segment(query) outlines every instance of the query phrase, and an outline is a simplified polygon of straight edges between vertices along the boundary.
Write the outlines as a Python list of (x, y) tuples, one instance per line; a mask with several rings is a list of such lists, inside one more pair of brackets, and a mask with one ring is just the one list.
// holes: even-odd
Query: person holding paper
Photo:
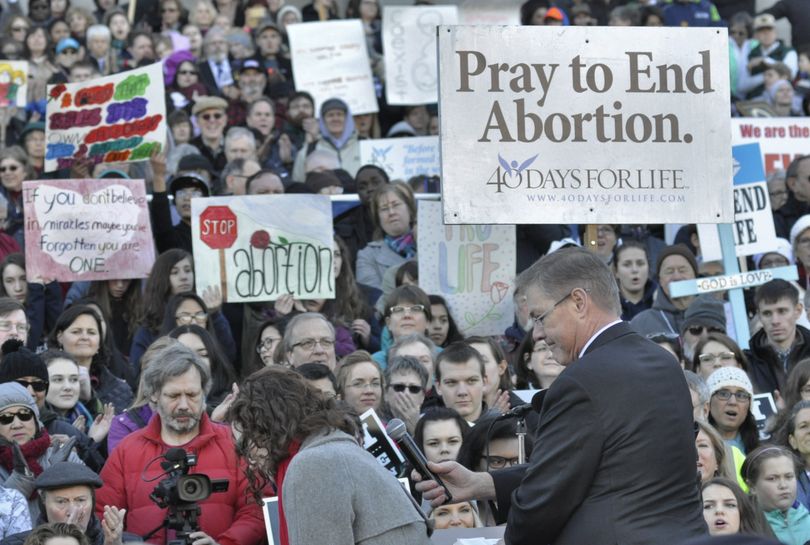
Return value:
[[(567, 367), (545, 393), (534, 440), (537, 446), (527, 464), (489, 473), (474, 473), (453, 462), (429, 465), (449, 487), (455, 501), (497, 499), (500, 518), (507, 517), (505, 541), (511, 545), (613, 543), (677, 543), (706, 533), (696, 476), (695, 430), (689, 391), (681, 369), (663, 349), (633, 332), (619, 317), (621, 311), (617, 285), (610, 269), (594, 254), (579, 248), (568, 248), (547, 255), (517, 277), (517, 288), (526, 295), (536, 340), (547, 342), (556, 360)], [(437, 506), (445, 500), (443, 490), (434, 480), (417, 484), (424, 497)]]

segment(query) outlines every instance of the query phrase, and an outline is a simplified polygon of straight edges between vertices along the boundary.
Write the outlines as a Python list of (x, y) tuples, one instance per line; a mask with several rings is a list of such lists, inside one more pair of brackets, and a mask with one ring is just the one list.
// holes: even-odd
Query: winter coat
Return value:
[[(407, 259), (393, 250), (382, 240), (376, 240), (368, 243), (365, 248), (358, 252), (356, 268), (356, 277), (358, 283), (367, 285), (379, 289), (383, 289), (383, 281), (386, 271), (392, 267), (397, 267), (404, 263)], [(417, 259), (416, 254), (412, 259)]]
[(652, 308), (654, 301), (654, 297), (657, 287), (656, 283), (651, 280), (648, 280), (644, 288), (644, 293), (642, 298), (638, 303), (634, 303), (620, 296), (621, 310), (622, 308), (621, 318), (626, 321), (630, 321), (637, 315), (645, 310)]
[(109, 454), (126, 437), (133, 432), (145, 427), (154, 413), (148, 404), (140, 407), (128, 409), (119, 415), (117, 415), (111, 424), (107, 439), (107, 448)]
[[(0, 487), (0, 537), (5, 538), (21, 532), (28, 532), (32, 528), (27, 502), (20, 492), (14, 489), (8, 489)], [(5, 539), (0, 544), (5, 543)]]
[[(247, 495), (248, 483), (244, 473), (245, 465), (237, 456), (230, 428), (212, 422), (204, 413), (200, 422), (199, 435), (183, 446), (186, 451), (196, 453), (198, 462), (191, 470), (189, 474), (204, 474), (213, 479), (228, 479), (229, 485), (227, 492), (213, 494), (201, 503), (200, 528), (221, 545), (258, 545), (266, 536), (261, 508)], [(161, 440), (161, 418), (156, 414), (146, 427), (127, 436), (111, 454), (100, 475), (105, 485), (97, 491), (96, 516), (102, 516), (105, 505), (111, 505), (127, 509), (125, 528), (130, 532), (143, 535), (154, 529), (163, 521), (166, 511), (158, 507), (149, 497), (163, 473), (159, 463), (150, 461), (164, 454), (171, 446)], [(164, 544), (165, 531), (161, 529), (150, 538), (151, 543)]]
[(93, 385), (95, 397), (104, 404), (111, 403), (114, 405), (116, 414), (120, 413), (132, 404), (134, 397), (132, 390), (128, 383), (124, 380), (117, 377), (106, 367), (102, 367), (97, 381)]
[(788, 356), (787, 369), (783, 367), (776, 352), (767, 339), (764, 328), (753, 335), (750, 340), (750, 348), (744, 351), (749, 363), (749, 375), (752, 381), (755, 392), (760, 393), (772, 392), (777, 389), (784, 391), (787, 376), (796, 364), (801, 360), (810, 356), (810, 330), (796, 324), (796, 338)]
[(786, 545), (803, 545), (810, 540), (810, 512), (802, 505), (798, 503), (798, 507), (791, 507), (785, 514), (779, 510), (765, 512), (765, 517), (779, 541)]
[(651, 308), (643, 311), (636, 315), (630, 322), (631, 327), (639, 334), (643, 336), (654, 334), (663, 333), (678, 336), (680, 332), (684, 319), (685, 310), (678, 310), (660, 286), (656, 291), (655, 300)]

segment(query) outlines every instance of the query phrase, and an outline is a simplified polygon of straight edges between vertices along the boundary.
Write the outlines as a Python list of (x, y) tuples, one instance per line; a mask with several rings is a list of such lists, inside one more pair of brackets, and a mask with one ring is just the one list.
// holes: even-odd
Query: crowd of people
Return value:
[[(447, 299), (419, 288), (417, 194), (436, 190), (436, 179), (391, 180), (383, 168), (360, 162), (361, 139), (436, 135), (439, 131), (437, 105), (390, 106), (385, 100), (382, 0), (316, 0), (302, 8), (282, 0), (146, 0), (131, 6), (97, 0), (92, 9), (64, 0), (29, 0), (28, 5), (4, 1), (0, 18), (2, 59), (28, 61), (27, 107), (3, 106), (0, 122), (0, 466), (0, 544), (161, 542), (181, 538), (194, 545), (253, 545), (267, 538), (259, 499), (279, 495), (282, 544), (423, 543), (428, 529), (493, 526), (505, 522), (509, 499), (468, 500), (433, 507), (413, 488), (408, 495), (360, 446), (365, 441), (358, 417), (372, 408), (383, 422), (400, 419), (430, 462), (457, 461), (472, 472), (506, 470), (550, 447), (533, 441), (539, 415), (528, 413), (524, 453), (520, 453), (519, 421), (497, 417), (524, 402), (515, 390), (548, 390), (572, 362), (559, 356), (544, 334), (544, 321), (570, 294), (539, 316), (531, 309), (526, 289), (514, 291), (515, 322), (498, 336), (464, 336)], [(802, 545), (810, 536), (810, 154), (769, 175), (768, 186), (778, 242), (771, 251), (749, 258), (749, 268), (799, 267), (799, 281), (774, 280), (750, 291), (746, 298), (753, 334), (743, 350), (735, 339), (724, 294), (672, 297), (671, 282), (722, 273), (720, 264), (703, 259), (696, 226), (685, 225), (670, 244), (656, 225), (517, 225), (517, 273), (543, 256), (581, 245), (612, 270), (624, 320), (636, 332), (670, 352), (661, 365), (683, 367), (697, 429), (694, 448), (706, 524), (710, 534), (753, 534)], [(357, 194), (358, 203), (334, 216), (335, 299), (299, 299), (287, 294), (271, 302), (229, 303), (218, 288), (198, 289), (192, 247), (191, 200), (212, 197), (286, 193)], [(732, 115), (807, 116), (810, 112), (810, 11), (798, 0), (783, 0), (759, 14), (751, 0), (569, 1), (528, 0), (519, 9), (523, 25), (728, 26)], [(157, 257), (148, 278), (64, 283), (26, 273), (22, 181), (45, 178), (144, 178), (150, 193), (149, 209)], [(47, 84), (83, 82), (162, 61), (165, 81), (165, 99), (169, 132), (167, 146), (141, 163), (96, 164), (79, 158), (70, 169), (44, 173)], [(317, 103), (307, 89), (295, 88), (287, 28), (293, 25), (341, 18), (361, 20), (379, 105), (378, 113), (354, 114), (345, 100), (336, 97)], [(195, 456), (192, 471), (230, 484), (200, 501), (201, 512), (190, 529), (174, 524), (153, 491), (168, 475), (164, 460), (176, 446)], [(754, 394), (771, 394), (778, 411), (765, 424), (755, 421)], [(792, 47), (777, 37), (776, 20), (790, 20)]]

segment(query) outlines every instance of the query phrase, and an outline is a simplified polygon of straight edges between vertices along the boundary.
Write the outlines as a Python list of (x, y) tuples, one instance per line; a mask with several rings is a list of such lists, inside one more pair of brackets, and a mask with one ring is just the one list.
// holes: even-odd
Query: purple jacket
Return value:
[[(116, 416), (111, 424), (107, 439), (108, 455), (127, 435), (144, 427), (148, 423), (154, 413), (148, 404), (134, 409), (130, 409)], [(137, 420), (138, 416), (143, 421), (143, 426)]]

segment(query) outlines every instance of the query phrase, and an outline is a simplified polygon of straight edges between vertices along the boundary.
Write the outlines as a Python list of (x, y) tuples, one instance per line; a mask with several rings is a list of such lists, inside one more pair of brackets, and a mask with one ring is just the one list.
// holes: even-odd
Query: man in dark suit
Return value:
[[(500, 514), (507, 517), (505, 543), (512, 545), (652, 544), (677, 542), (706, 533), (697, 483), (695, 437), (690, 394), (680, 367), (667, 352), (633, 332), (619, 317), (621, 312), (616, 281), (608, 268), (593, 254), (578, 247), (550, 253), (520, 275), (516, 288), (526, 295), (534, 325), (533, 338), (546, 341), (556, 359), (567, 367), (545, 394), (535, 437), (535, 449), (528, 464), (490, 473), (473, 473), (453, 462), (430, 465), (444, 480), (457, 500), (472, 498), (497, 499)], [(431, 480), (417, 486), (434, 505), (444, 500), (441, 490)]]

